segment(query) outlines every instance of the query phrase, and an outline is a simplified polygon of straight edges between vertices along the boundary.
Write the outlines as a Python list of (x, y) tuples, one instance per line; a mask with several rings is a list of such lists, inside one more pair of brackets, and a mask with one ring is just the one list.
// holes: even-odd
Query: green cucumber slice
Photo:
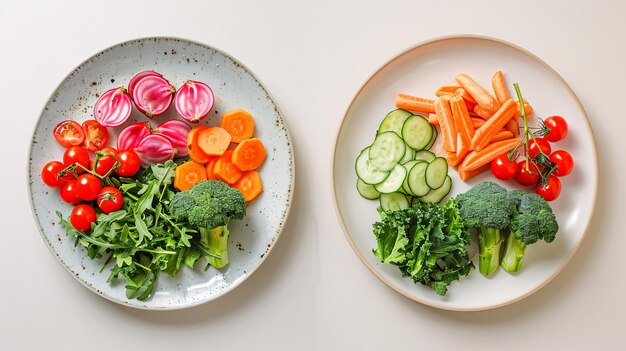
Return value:
[(404, 156), (406, 147), (405, 143), (399, 135), (394, 132), (384, 132), (377, 135), (369, 150), (369, 156), (370, 164), (379, 171), (391, 171)]
[(378, 184), (374, 185), (375, 190), (381, 193), (391, 193), (400, 191), (402, 187), (403, 182), (407, 175), (405, 167), (399, 164), (397, 164), (390, 173), (388, 177), (382, 182)]
[(377, 132), (378, 134), (389, 131), (392, 131), (399, 135), (401, 135), (402, 126), (407, 118), (413, 114), (408, 111), (401, 109), (397, 109), (388, 113), (385, 117), (381, 123)]
[(377, 184), (385, 180), (389, 174), (389, 172), (380, 171), (371, 165), (369, 158), (369, 146), (368, 148), (363, 149), (359, 155), (356, 160), (355, 167), (357, 176), (365, 183), (370, 185)]
[(364, 181), (359, 178), (357, 180), (356, 186), (358, 191), (361, 196), (367, 199), (372, 200), (378, 199), (380, 197), (380, 193), (376, 190), (374, 186), (370, 184), (366, 184)]
[(432, 136), (432, 126), (424, 117), (417, 115), (413, 115), (406, 119), (402, 127), (402, 137), (408, 146), (416, 150), (420, 150), (426, 147), (430, 143)]
[(422, 160), (430, 163), (431, 162), (434, 160), (435, 160), (436, 156), (433, 152), (426, 150), (419, 150), (421, 151), (416, 151), (414, 159), (417, 160)]
[(419, 201), (427, 203), (438, 203), (442, 201), (449, 193), (451, 189), (452, 185), (452, 181), (450, 176), (446, 176), (445, 180), (442, 186), (438, 189), (432, 190), (426, 195), (418, 198)]
[(381, 194), (380, 199), (380, 204), (383, 210), (387, 211), (391, 211), (405, 209), (409, 208), (410, 204), (407, 198), (404, 194), (396, 192), (396, 193), (385, 194)]
[(428, 150), (432, 147), (436, 140), (438, 136), (438, 133), (436, 127), (433, 125), (431, 125), (432, 129), (432, 134), (430, 142), (424, 148), (424, 150)]
[(436, 189), (440, 188), (443, 184), (447, 176), (448, 169), (448, 165), (447, 160), (441, 157), (437, 157), (428, 165), (425, 176), (428, 187), (432, 189)]
[(426, 162), (419, 162), (412, 167), (408, 174), (407, 182), (410, 189), (410, 193), (418, 197), (426, 195), (431, 190), (426, 183), (426, 179), (425, 174), (429, 164)]

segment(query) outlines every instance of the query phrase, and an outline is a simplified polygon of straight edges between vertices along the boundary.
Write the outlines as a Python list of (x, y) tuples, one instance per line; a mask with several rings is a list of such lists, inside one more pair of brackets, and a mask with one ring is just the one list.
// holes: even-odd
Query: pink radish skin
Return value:
[(148, 122), (138, 122), (130, 125), (123, 129), (119, 135), (117, 141), (117, 149), (120, 151), (128, 150), (132, 150), (140, 144), (141, 140), (150, 135), (151, 134), (151, 130)]
[(140, 158), (142, 167), (144, 168), (156, 163), (162, 163), (173, 158), (176, 152), (176, 150), (167, 138), (158, 134), (151, 134), (142, 139), (138, 146), (134, 150)]
[(106, 127), (115, 127), (120, 125), (127, 121), (132, 111), (132, 101), (130, 97), (127, 93), (125, 87), (118, 87), (109, 90), (102, 94), (95, 104), (94, 107), (94, 117), (97, 122)]
[(177, 92), (175, 98), (175, 107), (179, 115), (186, 120), (190, 122), (195, 123), (205, 118), (214, 106), (214, 95), (210, 87), (204, 83), (198, 81), (188, 80)]
[(138, 73), (134, 76), (131, 79), (128, 85), (128, 92), (132, 100), (133, 96), (132, 93), (135, 86), (138, 81), (143, 78), (147, 76), (153, 76), (164, 77), (159, 73), (158, 72), (151, 70), (147, 70), (149, 71), (143, 71)]
[(165, 136), (170, 141), (172, 145), (177, 151), (177, 157), (183, 157), (188, 155), (187, 136), (191, 127), (186, 123), (182, 121), (176, 120), (170, 120), (165, 122), (164, 122), (157, 127), (156, 132), (161, 135)]
[(159, 75), (145, 75), (145, 76), (137, 80), (133, 87), (132, 94), (134, 103), (138, 110), (150, 118), (155, 117), (165, 112), (171, 104), (176, 90), (166, 79)]

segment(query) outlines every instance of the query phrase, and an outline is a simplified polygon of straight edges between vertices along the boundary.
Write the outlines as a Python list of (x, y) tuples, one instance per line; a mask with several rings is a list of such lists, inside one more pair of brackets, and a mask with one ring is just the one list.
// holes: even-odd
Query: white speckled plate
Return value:
[[(362, 262), (382, 281), (408, 298), (438, 308), (462, 311), (491, 309), (518, 301), (543, 287), (565, 267), (583, 240), (596, 203), (598, 180), (598, 164), (594, 137), (585, 112), (575, 94), (559, 74), (533, 54), (515, 45), (491, 38), (468, 36), (437, 38), (420, 44), (396, 56), (377, 71), (361, 88), (349, 106), (338, 134), (334, 152), (333, 177), (335, 204), (346, 238)], [(379, 202), (366, 200), (360, 197), (355, 187), (356, 179), (354, 162), (361, 149), (370, 144), (380, 122), (387, 112), (394, 109), (395, 94), (399, 92), (428, 97), (441, 85), (452, 83), (457, 73), (468, 73), (486, 87), (490, 87), (492, 73), (499, 69), (504, 72), (510, 91), (514, 92), (512, 84), (518, 82), (525, 98), (529, 100), (538, 116), (558, 114), (566, 117), (570, 127), (567, 139), (552, 145), (553, 150), (564, 149), (571, 153), (577, 165), (572, 174), (561, 179), (563, 190), (559, 198), (551, 203), (560, 225), (556, 240), (550, 244), (541, 242), (528, 247), (521, 271), (517, 274), (509, 274), (501, 269), (490, 278), (483, 277), (476, 269), (469, 276), (451, 284), (446, 297), (437, 296), (430, 288), (414, 284), (411, 279), (402, 277), (397, 267), (380, 263), (372, 254), (375, 242), (371, 224), (380, 218), (375, 210)], [(455, 170), (451, 169), (449, 173), (453, 180), (452, 196), (464, 192), (473, 185), (486, 180), (497, 180), (488, 171), (466, 183), (462, 182)], [(517, 187), (514, 181), (499, 182), (509, 189)], [(442, 142), (440, 137), (434, 149)]]
[[(194, 306), (222, 296), (240, 284), (262, 263), (280, 235), (288, 214), (294, 188), (294, 159), (289, 134), (278, 108), (266, 88), (252, 72), (228, 54), (204, 44), (173, 38), (146, 38), (122, 43), (102, 51), (82, 63), (64, 79), (52, 95), (42, 112), (34, 132), (30, 150), (29, 173), (29, 186), (32, 210), (42, 236), (52, 253), (69, 273), (91, 290), (112, 301), (132, 307), (147, 309), (178, 309)], [(244, 220), (232, 222), (229, 226), (231, 231), (229, 247), (230, 264), (222, 270), (211, 268), (205, 272), (201, 263), (195, 270), (183, 268), (175, 278), (160, 273), (154, 297), (145, 302), (126, 299), (124, 285), (121, 281), (107, 284), (108, 271), (98, 273), (103, 261), (89, 259), (82, 247), (74, 247), (74, 240), (66, 235), (55, 214), (56, 209), (68, 216), (72, 207), (62, 202), (56, 189), (49, 189), (40, 181), (40, 170), (48, 161), (61, 159), (64, 150), (52, 136), (53, 127), (62, 120), (71, 119), (79, 122), (93, 118), (93, 107), (98, 95), (111, 88), (127, 84), (135, 73), (150, 69), (156, 70), (178, 88), (187, 79), (203, 81), (210, 85), (217, 97), (213, 112), (203, 123), (216, 126), (223, 112), (235, 108), (242, 108), (252, 113), (256, 124), (255, 135), (263, 141), (268, 151), (268, 158), (260, 170), (265, 189), (258, 199), (250, 204)], [(166, 114), (153, 120), (153, 128), (165, 119), (176, 118), (173, 104)], [(148, 119), (135, 110), (128, 124), (136, 120), (144, 121)], [(121, 127), (112, 132), (114, 140)]]

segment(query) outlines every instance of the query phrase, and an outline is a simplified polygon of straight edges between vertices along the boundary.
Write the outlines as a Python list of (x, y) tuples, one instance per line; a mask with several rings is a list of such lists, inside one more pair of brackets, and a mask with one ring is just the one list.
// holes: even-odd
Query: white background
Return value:
[[(626, 194), (623, 184), (626, 117), (623, 109), (626, 55), (626, 1), (598, 1), (580, 6), (571, 1), (428, 1), (386, 1), (375, 7), (363, 1), (81, 1), (1, 1), (0, 12), (0, 149), (2, 153), (0, 212), (3, 227), (0, 237), (0, 350), (95, 350), (131, 348), (154, 349), (367, 350), (394, 349), (473, 350), (588, 349), (594, 347), (626, 348), (626, 309), (624, 205), (620, 202)], [(549, 285), (519, 303), (491, 311), (466, 313), (440, 311), (408, 300), (383, 284), (362, 265), (347, 243), (336, 218), (331, 195), (331, 160), (335, 135), (343, 115), (355, 92), (378, 67), (401, 51), (425, 39), (448, 34), (479, 34), (497, 37), (518, 44), (544, 59), (568, 81), (587, 111), (596, 136), (600, 160), (600, 188), (597, 207), (585, 241), (568, 266)], [(296, 157), (296, 189), (293, 206), (283, 234), (265, 263), (242, 285), (224, 297), (196, 308), (173, 312), (148, 312), (118, 306), (90, 292), (66, 273), (50, 253), (38, 233), (28, 204), (26, 167), (31, 134), (41, 109), (54, 89), (74, 67), (93, 54), (119, 42), (146, 36), (173, 36), (201, 41), (230, 53), (255, 72), (267, 86), (281, 108), (293, 140)]]

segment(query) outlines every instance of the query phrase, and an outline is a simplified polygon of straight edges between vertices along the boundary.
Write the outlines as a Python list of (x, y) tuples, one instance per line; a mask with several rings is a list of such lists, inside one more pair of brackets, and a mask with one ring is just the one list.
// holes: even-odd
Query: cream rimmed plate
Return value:
[[(147, 309), (179, 309), (193, 306), (212, 300), (229, 292), (251, 275), (265, 259), (279, 237), (288, 215), (294, 188), (294, 166), (293, 151), (288, 131), (278, 107), (265, 87), (251, 71), (230, 55), (207, 45), (176, 38), (145, 38), (121, 43), (100, 52), (83, 62), (62, 81), (46, 104), (35, 128), (30, 149), (29, 168), (29, 187), (32, 210), (40, 232), (51, 252), (69, 273), (91, 290), (112, 301), (132, 307)], [(62, 159), (63, 149), (53, 137), (52, 130), (57, 123), (65, 119), (80, 121), (93, 118), (93, 106), (100, 94), (113, 87), (126, 86), (133, 75), (144, 70), (157, 70), (177, 88), (189, 79), (202, 81), (210, 85), (217, 97), (214, 109), (203, 123), (217, 126), (222, 113), (231, 109), (242, 108), (252, 113), (255, 120), (255, 136), (262, 140), (268, 152), (268, 157), (260, 169), (264, 190), (257, 200), (249, 204), (245, 220), (230, 223), (229, 264), (225, 269), (204, 271), (203, 263), (198, 263), (195, 270), (183, 268), (176, 277), (160, 274), (154, 296), (149, 301), (127, 300), (122, 280), (107, 284), (108, 269), (99, 274), (103, 260), (89, 260), (83, 247), (75, 247), (73, 237), (68, 237), (60, 226), (55, 211), (59, 209), (66, 217), (73, 207), (62, 202), (56, 189), (49, 189), (40, 181), (40, 171), (47, 161)], [(165, 119), (177, 118), (173, 105), (167, 113), (152, 120), (153, 128)], [(148, 120), (135, 109), (131, 118), (126, 124)], [(109, 129), (114, 141), (119, 128)]]
[[(581, 244), (594, 209), (597, 195), (598, 165), (595, 142), (587, 116), (577, 97), (562, 77), (542, 60), (524, 49), (497, 39), (469, 36), (455, 36), (431, 40), (418, 45), (396, 56), (380, 68), (360, 89), (349, 106), (337, 136), (333, 165), (333, 189), (337, 213), (347, 240), (363, 263), (383, 282), (406, 297), (437, 308), (462, 311), (493, 309), (518, 301), (541, 288), (562, 270)], [(552, 150), (563, 149), (571, 153), (576, 163), (573, 173), (561, 179), (563, 189), (560, 197), (551, 203), (559, 221), (560, 231), (552, 244), (541, 242), (527, 248), (522, 269), (518, 274), (512, 275), (500, 269), (493, 277), (485, 278), (475, 269), (469, 276), (451, 284), (447, 296), (437, 296), (432, 289), (414, 284), (410, 278), (403, 278), (397, 267), (380, 263), (371, 253), (376, 244), (371, 225), (380, 218), (376, 211), (379, 202), (364, 199), (357, 193), (354, 163), (360, 151), (371, 143), (379, 124), (386, 113), (394, 109), (394, 96), (399, 92), (420, 96), (431, 97), (439, 86), (454, 82), (454, 75), (467, 72), (485, 87), (490, 87), (491, 77), (496, 70), (503, 70), (510, 92), (514, 82), (518, 82), (525, 98), (532, 103), (536, 116), (561, 115), (566, 117), (570, 127), (569, 134), (565, 140), (552, 144)], [(463, 192), (481, 181), (496, 180), (488, 171), (464, 184), (452, 168), (449, 172), (453, 180), (452, 196)], [(518, 186), (512, 181), (499, 183), (510, 189)], [(439, 139), (433, 149), (438, 149)]]

